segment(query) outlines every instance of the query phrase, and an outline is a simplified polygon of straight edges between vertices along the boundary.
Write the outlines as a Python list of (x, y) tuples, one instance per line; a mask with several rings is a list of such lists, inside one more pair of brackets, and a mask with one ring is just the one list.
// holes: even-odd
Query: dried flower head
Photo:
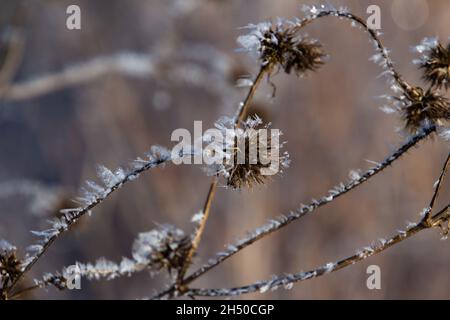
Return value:
[(427, 38), (422, 41), (420, 45), (416, 46), (416, 51), (422, 54), (421, 58), (415, 61), (423, 72), (423, 78), (434, 87), (448, 89), (450, 85), (450, 43), (445, 46), (438, 42), (437, 38)]
[(170, 273), (172, 269), (178, 270), (182, 267), (191, 243), (189, 236), (186, 236), (183, 231), (170, 225), (164, 225), (156, 229), (143, 233), (139, 234), (133, 245), (133, 257), (136, 262), (147, 265), (155, 270), (159, 270), (166, 267)]
[(411, 131), (415, 131), (421, 127), (424, 123), (439, 124), (444, 120), (450, 119), (450, 101), (445, 97), (432, 90), (425, 91), (419, 87), (414, 87), (405, 93), (399, 100), (401, 103), (401, 108), (405, 122), (406, 120), (406, 128)]
[(277, 24), (266, 22), (247, 26), (252, 30), (249, 34), (238, 37), (238, 41), (246, 50), (257, 54), (263, 65), (279, 66), (288, 74), (293, 70), (298, 75), (303, 75), (308, 71), (316, 71), (324, 62), (325, 54), (321, 46), (317, 41), (312, 39), (299, 37), (295, 28), (295, 23), (280, 20)]
[(256, 115), (243, 122), (241, 128), (235, 128), (232, 119), (226, 118), (222, 118), (216, 123), (216, 127), (220, 129), (226, 138), (213, 148), (216, 153), (220, 153), (219, 161), (209, 166), (209, 173), (215, 175), (222, 175), (226, 180), (226, 185), (235, 189), (239, 189), (246, 186), (250, 188), (255, 184), (264, 184), (274, 175), (283, 171), (289, 164), (289, 154), (286, 152), (280, 155), (280, 149), (284, 146), (285, 142), (280, 142), (279, 137), (283, 134), (278, 130), (269, 129), (269, 125), (262, 126), (262, 120)]
[(20, 275), (21, 271), (21, 264), (20, 260), (16, 256), (16, 247), (4, 240), (0, 240), (0, 278), (1, 284), (3, 289), (18, 276)]

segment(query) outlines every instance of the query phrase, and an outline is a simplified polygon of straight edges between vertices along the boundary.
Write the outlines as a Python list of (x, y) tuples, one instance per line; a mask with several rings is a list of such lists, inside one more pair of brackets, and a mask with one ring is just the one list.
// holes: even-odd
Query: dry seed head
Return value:
[(246, 50), (251, 51), (257, 54), (263, 65), (280, 66), (288, 75), (292, 70), (299, 76), (303, 75), (309, 71), (316, 71), (320, 66), (324, 64), (324, 59), (326, 55), (318, 42), (312, 39), (298, 37), (296, 33), (295, 24), (288, 21), (281, 21), (274, 25), (267, 22), (249, 26), (252, 30), (249, 34), (239, 37), (238, 41)]
[[(226, 140), (223, 146), (219, 146), (224, 150), (223, 162), (219, 165), (214, 166), (213, 174), (218, 174), (223, 176), (226, 180), (226, 185), (234, 189), (240, 189), (243, 187), (251, 187), (257, 184), (263, 184), (269, 181), (275, 172), (270, 172), (271, 168), (278, 168), (278, 172), (282, 172), (289, 164), (289, 154), (285, 152), (281, 154), (281, 149), (285, 143), (279, 141), (280, 131), (273, 132), (269, 129), (269, 125), (262, 126), (262, 121), (257, 115), (250, 117), (242, 123), (241, 128), (234, 129), (232, 138)], [(216, 127), (226, 130), (231, 128), (223, 123), (232, 125), (231, 121), (223, 120)]]
[(400, 100), (402, 104), (401, 108), (403, 115), (403, 117), (406, 123), (405, 125), (407, 129), (413, 132), (422, 127), (423, 124), (427, 122), (433, 124), (439, 124), (443, 121), (450, 119), (450, 102), (447, 98), (432, 90), (428, 90), (425, 92), (421, 87), (414, 87), (398, 100)]

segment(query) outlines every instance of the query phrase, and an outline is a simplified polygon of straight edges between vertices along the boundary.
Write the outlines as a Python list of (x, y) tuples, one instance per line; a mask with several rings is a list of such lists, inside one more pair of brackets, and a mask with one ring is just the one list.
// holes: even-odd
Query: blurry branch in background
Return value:
[(450, 204), (430, 218), (430, 226), (421, 223), (415, 224), (404, 230), (399, 230), (397, 234), (387, 239), (380, 239), (375, 243), (363, 248), (353, 255), (335, 262), (331, 262), (318, 267), (309, 271), (301, 272), (293, 274), (287, 274), (280, 276), (274, 276), (271, 280), (263, 281), (240, 287), (212, 289), (191, 289), (183, 294), (189, 296), (207, 296), (211, 297), (222, 296), (236, 296), (256, 292), (264, 293), (269, 290), (275, 290), (281, 287), (288, 289), (292, 288), (294, 283), (322, 276), (329, 273), (337, 271), (348, 266), (352, 265), (376, 254), (380, 253), (389, 248), (411, 237), (419, 232), (435, 226), (443, 224), (448, 225), (450, 216)]

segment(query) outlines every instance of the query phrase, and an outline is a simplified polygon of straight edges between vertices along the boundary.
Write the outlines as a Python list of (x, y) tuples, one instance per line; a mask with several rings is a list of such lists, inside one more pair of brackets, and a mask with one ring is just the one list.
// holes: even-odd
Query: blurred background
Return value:
[[(193, 120), (202, 120), (204, 128), (209, 128), (220, 116), (233, 114), (246, 92), (235, 84), (240, 77), (256, 75), (258, 63), (244, 53), (237, 52), (236, 37), (245, 31), (238, 27), (278, 17), (291, 18), (302, 15), (301, 4), (321, 4), (314, 1), (129, 0), (91, 1), (71, 0), (37, 1), (0, 0), (0, 61), (4, 59), (7, 40), (14, 36), (17, 60), (0, 93), (0, 237), (23, 249), (35, 240), (30, 231), (46, 228), (46, 220), (58, 214), (59, 209), (69, 207), (86, 179), (94, 179), (98, 163), (113, 168), (125, 165), (157, 143), (171, 148), (170, 135), (175, 128), (193, 129)], [(272, 87), (264, 82), (250, 110), (283, 131), (292, 162), (289, 169), (266, 185), (243, 191), (219, 188), (195, 263), (199, 266), (229, 243), (274, 217), (299, 207), (300, 203), (325, 195), (331, 187), (347, 179), (350, 169), (366, 169), (372, 165), (365, 160), (380, 161), (405, 139), (395, 130), (402, 125), (398, 116), (383, 113), (379, 109), (386, 102), (375, 97), (392, 93), (384, 79), (377, 76), (383, 71), (369, 60), (374, 52), (366, 34), (345, 21), (328, 17), (305, 28), (309, 35), (320, 40), (331, 59), (319, 71), (304, 78), (279, 73), (271, 78), (277, 88), (276, 98), (271, 98)], [(428, 205), (432, 190), (448, 151), (448, 142), (435, 138), (426, 141), (362, 187), (241, 252), (194, 283), (195, 287), (226, 287), (242, 285), (287, 272), (299, 272), (352, 254), (358, 249), (405, 226), (407, 221), (417, 221), (419, 212)], [(102, 257), (116, 261), (130, 254), (133, 241), (137, 234), (154, 228), (156, 223), (170, 223), (188, 232), (192, 232), (191, 216), (202, 208), (211, 179), (197, 166), (169, 166), (146, 173), (114, 194), (54, 244), (23, 282), (24, 287), (45, 272), (55, 272), (76, 261), (87, 262)], [(297, 284), (291, 289), (244, 296), (240, 298), (327, 299), (387, 299), (450, 298), (450, 243), (440, 240), (439, 230), (424, 232), (376, 256), (332, 274)], [(450, 4), (448, 0), (336, 1), (331, 4), (346, 6), (354, 13), (367, 18), (366, 8), (373, 3), (380, 6), (383, 38), (399, 71), (410, 83), (421, 84), (420, 73), (411, 61), (418, 57), (410, 48), (428, 36), (437, 36), (445, 42), (448, 37)], [(58, 88), (58, 80), (48, 92), (22, 95), (11, 88), (99, 57), (107, 57), (125, 53), (149, 55), (157, 62), (155, 72), (126, 75), (118, 72), (109, 72), (75, 85)], [(82, 281), (82, 289), (60, 292), (53, 288), (33, 292), (24, 298), (33, 299), (132, 299), (150, 296), (167, 282), (167, 275), (151, 277), (145, 272), (135, 276), (111, 281)], [(81, 7), (81, 30), (68, 30), (66, 9), (71, 3)], [(381, 290), (368, 290), (366, 268), (373, 263), (381, 268)], [(445, 205), (450, 192), (441, 193), (438, 207)]]

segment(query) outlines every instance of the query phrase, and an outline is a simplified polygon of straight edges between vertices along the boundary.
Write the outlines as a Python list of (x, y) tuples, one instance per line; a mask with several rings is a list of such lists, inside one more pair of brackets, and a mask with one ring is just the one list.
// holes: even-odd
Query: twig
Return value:
[(449, 213), (450, 205), (448, 205), (432, 217), (430, 226), (420, 223), (416, 224), (405, 231), (399, 231), (397, 234), (386, 240), (378, 240), (382, 243), (372, 245), (364, 248), (355, 254), (341, 260), (323, 265), (309, 271), (289, 275), (277, 276), (270, 280), (259, 282), (244, 286), (226, 289), (191, 289), (184, 294), (190, 296), (207, 296), (211, 297), (224, 296), (235, 296), (259, 291), (262, 293), (270, 290), (274, 290), (281, 286), (289, 288), (295, 283), (322, 276), (349, 266), (381, 252), (411, 237), (419, 232), (445, 222), (450, 218)]

